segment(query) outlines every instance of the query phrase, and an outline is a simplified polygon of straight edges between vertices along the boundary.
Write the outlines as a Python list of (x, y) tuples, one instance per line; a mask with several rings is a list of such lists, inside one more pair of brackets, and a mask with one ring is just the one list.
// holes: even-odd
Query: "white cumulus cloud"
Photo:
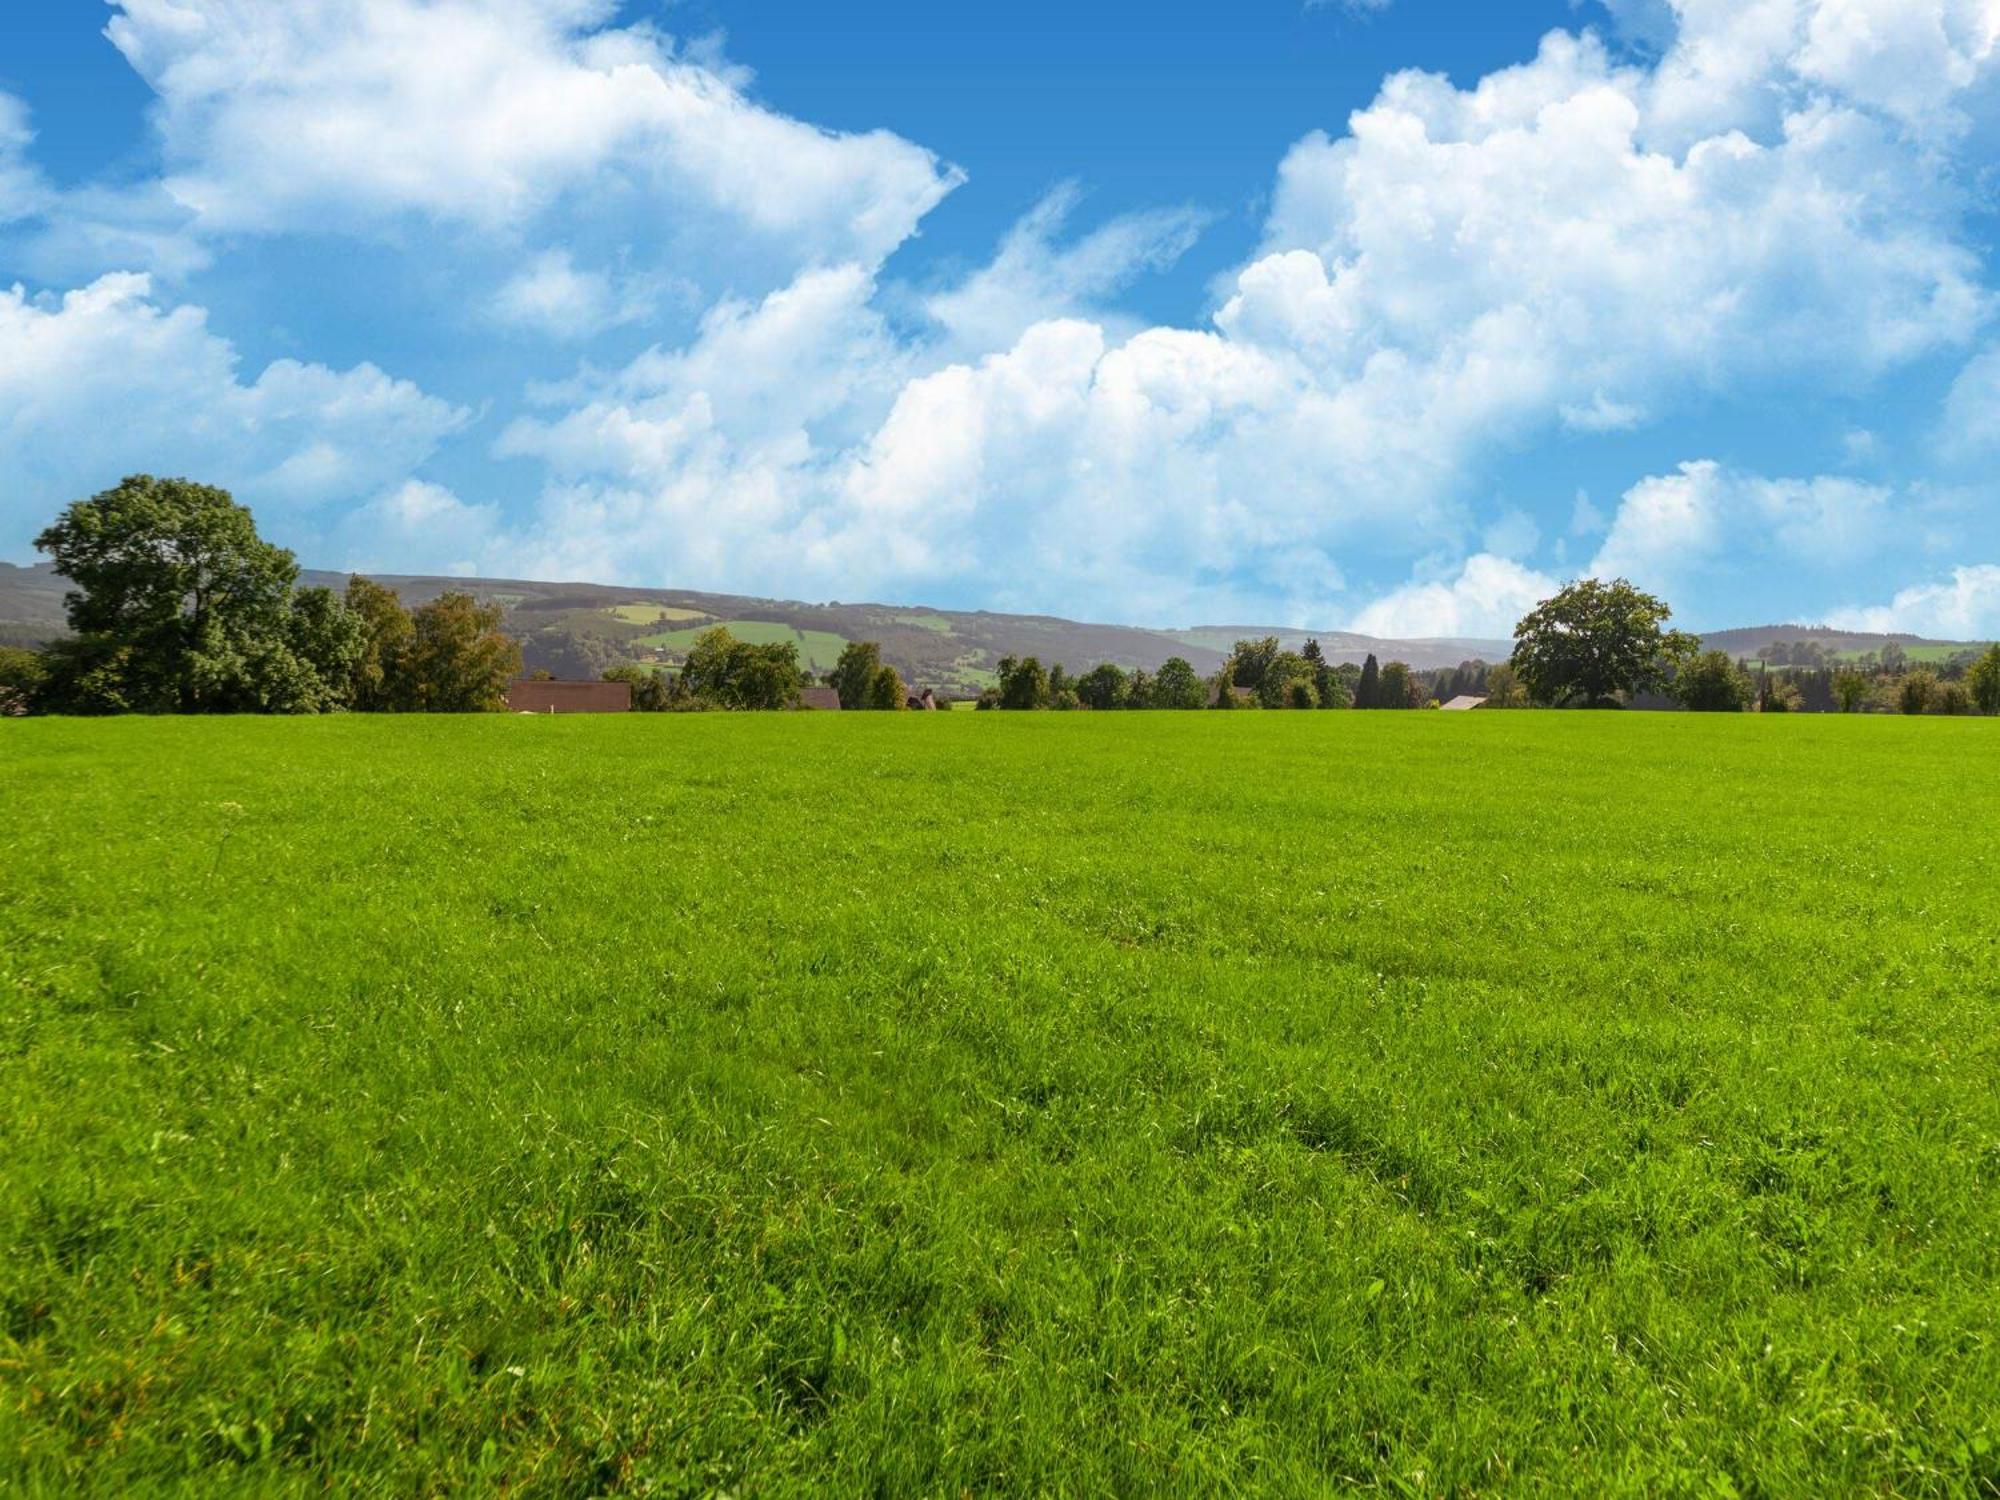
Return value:
[(290, 360), (274, 361), (248, 384), (238, 377), (236, 349), (210, 331), (202, 308), (161, 306), (144, 275), (113, 274), (57, 298), (30, 297), (20, 286), (0, 293), (0, 466), (8, 488), (0, 546), (15, 552), (66, 503), (104, 488), (133, 470), (192, 475), (230, 486), (259, 509), (301, 508), (358, 499), (405, 477), (469, 419), (467, 413), (365, 363), (343, 372)]
[(1554, 578), (1499, 556), (1481, 553), (1468, 558), (1453, 577), (1425, 582), (1413, 581), (1374, 601), (1352, 618), (1349, 628), (1359, 633), (1390, 638), (1474, 637), (1511, 640), (1516, 623), (1537, 604), (1553, 595), (1561, 586)]
[(2000, 639), (2000, 565), (1982, 564), (1955, 568), (1947, 578), (1915, 584), (1896, 593), (1887, 605), (1852, 606), (1831, 612), (1828, 622), (1838, 628), (1885, 633), (1910, 633), (1937, 638), (1981, 640)]
[(561, 203), (589, 223), (613, 220), (686, 260), (873, 263), (898, 246), (959, 178), (928, 152), (888, 133), (842, 134), (816, 128), (755, 104), (736, 70), (681, 48), (649, 25), (613, 26), (614, 0), (222, 0), (120, 0), (107, 34), (154, 91), (168, 190), (209, 231), (363, 229), (409, 215), (487, 232), (521, 232)]

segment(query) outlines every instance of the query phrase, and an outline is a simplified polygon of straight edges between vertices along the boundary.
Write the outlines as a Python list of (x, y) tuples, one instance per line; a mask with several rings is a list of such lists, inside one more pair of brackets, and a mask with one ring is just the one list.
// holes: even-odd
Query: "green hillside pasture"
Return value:
[(622, 623), (649, 626), (663, 618), (669, 621), (695, 621), (706, 620), (710, 617), (702, 611), (688, 608), (640, 602), (630, 602), (609, 607), (607, 612)]
[(1515, 714), (1000, 715), (973, 713), (0, 722), (0, 1492), (37, 1494), (1092, 1494), (1992, 1495), (2000, 1478), (2000, 899), (2000, 723), (1943, 719)]
[(820, 630), (801, 630), (774, 622), (729, 620), (641, 636), (636, 644), (682, 653), (690, 649), (701, 632), (719, 623), (738, 639), (751, 644), (795, 643), (799, 648), (799, 658), (802, 665), (813, 671), (830, 670), (848, 642), (839, 635)]

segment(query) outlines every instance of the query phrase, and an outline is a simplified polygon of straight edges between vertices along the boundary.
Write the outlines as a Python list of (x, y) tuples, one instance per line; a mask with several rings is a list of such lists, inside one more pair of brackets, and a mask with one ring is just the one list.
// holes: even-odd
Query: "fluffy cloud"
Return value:
[(588, 223), (616, 223), (681, 260), (879, 261), (959, 179), (928, 152), (884, 132), (844, 136), (763, 109), (744, 94), (742, 76), (713, 58), (682, 50), (649, 26), (611, 27), (614, 0), (307, 0), (276, 6), (257, 0), (120, 0), (107, 34), (158, 95), (156, 118), (168, 167), (166, 189), (210, 231), (365, 228), (412, 215), (486, 232), (519, 233), (557, 204), (572, 203)]
[[(671, 290), (668, 281), (658, 276), (616, 276), (604, 271), (578, 269), (569, 251), (560, 249), (542, 252), (501, 287), (492, 306), (497, 321), (561, 340), (584, 340), (611, 328), (653, 319)], [(682, 287), (679, 294), (685, 299), (693, 289)]]
[(1540, 601), (1549, 597), (1561, 586), (1555, 579), (1499, 556), (1481, 553), (1468, 558), (1452, 578), (1427, 582), (1412, 582), (1375, 601), (1353, 618), (1349, 628), (1360, 633), (1390, 638), (1472, 637), (1511, 640), (1515, 624)]
[[(1560, 426), (1588, 434), (1630, 428), (1707, 393), (1751, 394), (1799, 377), (1854, 388), (1907, 361), (1962, 343), (1989, 312), (1977, 258), (1961, 239), (1943, 160), (1884, 120), (1887, 105), (1820, 53), (1808, 6), (1712, 7), (1680, 5), (1681, 38), (1654, 69), (1619, 64), (1591, 37), (1551, 34), (1533, 60), (1461, 90), (1433, 74), (1396, 75), (1341, 140), (1309, 136), (1284, 161), (1262, 251), (1235, 276), (1208, 329), (1128, 329), (1084, 308), (1145, 264), (1171, 258), (1194, 226), (1173, 215), (1122, 221), (1065, 249), (1056, 241), (1071, 199), (1059, 193), (1008, 236), (992, 265), (925, 303), (934, 332), (898, 340), (875, 313), (869, 264), (809, 273), (760, 304), (725, 303), (685, 351), (650, 354), (598, 389), (547, 393), (551, 412), (511, 427), (501, 451), (543, 459), (553, 475), (536, 528), (541, 553), (581, 565), (672, 567), (736, 586), (803, 591), (942, 587), (1015, 604), (1133, 616), (1245, 597), (1291, 619), (1353, 614), (1343, 575), (1406, 568), (1411, 557), (1469, 557), (1450, 578), (1422, 578), (1363, 609), (1361, 617), (1450, 633), (1507, 624), (1550, 581), (1531, 566), (1536, 529), (1513, 527), (1501, 547), (1460, 498), (1470, 475), (1503, 446)], [(1881, 538), (1893, 496), (1848, 480), (1765, 481), (1695, 464), (1628, 494), (1596, 563), (1677, 593), (1753, 559), (1832, 571)], [(1781, 101), (1757, 136), (1748, 94)], [(1704, 116), (1717, 132), (1661, 147)], [(1752, 89), (1724, 40), (1752, 59)]]
[(0, 545), (16, 551), (64, 504), (136, 470), (198, 474), (237, 489), (262, 508), (301, 508), (361, 498), (407, 475), (469, 416), (366, 363), (344, 372), (289, 360), (274, 361), (247, 385), (238, 378), (235, 348), (209, 331), (202, 308), (156, 304), (147, 276), (124, 274), (106, 277), (57, 299), (29, 297), (19, 286), (0, 294), (0, 471), (8, 475), (9, 493)]
[(1951, 462), (1973, 461), (2000, 455), (2000, 345), (1983, 351), (1959, 374), (1947, 398), (1940, 438), (1944, 457)]
[(1082, 195), (1072, 183), (1051, 193), (1008, 233), (992, 262), (958, 285), (925, 299), (925, 311), (965, 349), (981, 353), (1010, 344), (1035, 322), (1089, 313), (1148, 271), (1166, 269), (1193, 245), (1207, 220), (1191, 208), (1160, 210), (1121, 216), (1066, 247), (1056, 240)]
[(1776, 479), (1736, 474), (1711, 461), (1684, 464), (1675, 474), (1648, 478), (1628, 491), (1589, 572), (1601, 577), (1622, 576), (1671, 598), (1732, 575), (1772, 570), (1834, 572), (1880, 553), (1890, 543), (1896, 519), (1891, 491), (1840, 477)]
[(2000, 566), (1984, 564), (1955, 568), (1948, 579), (1917, 584), (1899, 591), (1887, 605), (1850, 607), (1832, 612), (1828, 622), (1838, 628), (1877, 632), (1902, 632), (1947, 639), (2000, 639)]
[[(1586, 34), (1551, 33), (1531, 60), (1460, 88), (1432, 73), (1396, 74), (1339, 137), (1315, 133), (1285, 156), (1258, 252), (1223, 285), (1204, 326), (1139, 328), (1105, 309), (1134, 278), (1181, 255), (1201, 224), (1184, 209), (1129, 216), (1070, 238), (1074, 189), (1054, 193), (960, 284), (922, 294), (881, 283), (883, 261), (958, 178), (927, 152), (889, 135), (821, 132), (756, 104), (741, 73), (644, 26), (617, 26), (608, 0), (304, 0), (120, 0), (112, 37), (157, 92), (167, 194), (208, 233), (312, 228), (385, 235), (419, 219), (511, 266), (479, 278), (501, 323), (578, 339), (650, 318), (670, 299), (713, 304), (685, 343), (535, 390), (493, 449), (542, 473), (529, 509), (473, 505), (327, 438), (246, 466), (281, 492), (374, 496), (351, 543), (407, 536), (419, 562), (810, 593), (934, 590), (1016, 606), (1133, 617), (1257, 612), (1292, 619), (1360, 618), (1443, 634), (1494, 630), (1547, 589), (1529, 495), (1473, 506), (1471, 481), (1497, 456), (1561, 431), (1580, 443), (1654, 423), (1696, 401), (1756, 399), (1797, 384), (1853, 393), (1912, 362), (1972, 345), (1993, 308), (1960, 216), (1967, 123), (1993, 94), (1997, 0), (1619, 0), (1614, 10), (1663, 49), (1644, 64)], [(1751, 562), (1833, 573), (1889, 543), (1898, 495), (1843, 479), (1764, 480), (1695, 464), (1633, 488), (1596, 560), (1677, 595)], [(302, 431), (381, 373), (274, 367), (246, 391)], [(1983, 361), (1966, 370), (1948, 427), (1975, 435), (1992, 398)], [(0, 111), (0, 203), (26, 147)], [(1359, 608), (1349, 578), (1405, 577), (1412, 582)]]

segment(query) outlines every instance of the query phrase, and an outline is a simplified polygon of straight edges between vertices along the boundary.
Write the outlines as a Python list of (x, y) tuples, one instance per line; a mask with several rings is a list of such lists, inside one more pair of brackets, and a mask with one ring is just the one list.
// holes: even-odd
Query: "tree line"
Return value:
[[(502, 608), (457, 591), (410, 610), (393, 591), (357, 575), (341, 591), (299, 585), (296, 559), (258, 536), (251, 514), (222, 489), (140, 474), (69, 508), (35, 540), (74, 587), (64, 600), (71, 635), (37, 650), (0, 647), (0, 709), (78, 714), (248, 712), (473, 712), (500, 709), (523, 664), (520, 644), (501, 630)], [(1910, 714), (2000, 713), (2000, 643), (1932, 666), (1912, 666), (1896, 644), (1855, 663), (1833, 663), (1816, 643), (1774, 644), (1757, 669), (1668, 626), (1670, 606), (1624, 580), (1581, 579), (1540, 603), (1518, 623), (1510, 660), (1419, 671), (1400, 661), (1333, 664), (1315, 639), (1291, 652), (1274, 636), (1238, 641), (1220, 670), (1206, 681), (1178, 655), (1151, 672), (1102, 663), (1076, 677), (1033, 656), (1006, 656), (976, 706), (987, 710), (1416, 709), (1471, 695), (1490, 708), (1670, 706), (1705, 712), (1889, 711)], [(639, 711), (779, 710), (797, 707), (810, 680), (794, 643), (747, 643), (716, 625), (698, 636), (678, 672), (622, 664), (603, 671), (603, 680), (627, 683)], [(824, 680), (845, 710), (902, 710), (910, 701), (902, 678), (874, 642), (849, 642)]]
[(500, 632), (501, 609), (456, 591), (409, 610), (393, 591), (355, 575), (343, 591), (300, 586), (294, 555), (259, 538), (251, 514), (222, 490), (181, 480), (138, 475), (68, 509), (35, 540), (74, 586), (64, 601), (70, 635), (38, 650), (0, 649), (0, 694), (28, 711), (77, 714), (176, 713), (467, 712), (500, 708), (521, 661), (518, 644)]

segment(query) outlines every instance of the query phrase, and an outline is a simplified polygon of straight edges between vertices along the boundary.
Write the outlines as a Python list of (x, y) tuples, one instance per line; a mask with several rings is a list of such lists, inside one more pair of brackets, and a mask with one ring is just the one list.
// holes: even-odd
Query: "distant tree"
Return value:
[(1266, 637), (1259, 640), (1237, 640), (1228, 663), (1232, 684), (1260, 694), (1272, 666), (1280, 653), (1279, 642), (1276, 637)]
[(1870, 692), (1869, 679), (1861, 673), (1850, 668), (1836, 672), (1832, 684), (1834, 698), (1843, 714), (1861, 711), (1866, 705)]
[(905, 711), (908, 706), (908, 694), (896, 668), (881, 663), (876, 668), (865, 697), (858, 706), (869, 710), (888, 711)]
[(853, 641), (844, 647), (829, 678), (829, 684), (837, 691), (842, 710), (856, 710), (864, 708), (873, 694), (876, 677), (882, 667), (879, 645), (875, 642)]
[(520, 644), (500, 631), (504, 610), (498, 603), (483, 605), (469, 593), (450, 591), (411, 613), (412, 636), (404, 658), (405, 696), (408, 707), (427, 712), (479, 712), (504, 708), (507, 686), (522, 671)]
[(1104, 663), (1093, 668), (1078, 679), (1075, 685), (1075, 694), (1082, 706), (1099, 711), (1117, 709), (1125, 706), (1130, 687), (1126, 674), (1114, 664)]
[(797, 704), (805, 681), (794, 641), (754, 644), (740, 643), (733, 657), (729, 692), (725, 700), (729, 708), (754, 711), (774, 711), (792, 708)]
[(1542, 602), (1517, 624), (1512, 665), (1535, 700), (1558, 707), (1581, 703), (1587, 706), (1616, 706), (1620, 696), (1656, 687), (1664, 682), (1674, 661), (1692, 654), (1697, 644), (1692, 637), (1662, 629), (1672, 612), (1664, 602), (1633, 587), (1627, 580), (1583, 579)]
[(1486, 708), (1520, 709), (1528, 707), (1529, 697), (1526, 687), (1510, 662), (1491, 666), (1486, 675)]
[(1938, 690), (1938, 683), (1934, 674), (1927, 669), (1920, 668), (1909, 672), (1902, 677), (1897, 689), (1898, 704), (1901, 712), (1907, 715), (1919, 715), (1930, 711)]
[(1989, 646), (1969, 667), (1966, 674), (1966, 685), (1978, 710), (1987, 715), (2000, 714), (2000, 642)]
[(606, 669), (602, 675), (602, 681), (628, 683), (631, 688), (631, 709), (635, 712), (664, 712), (669, 708), (672, 698), (671, 686), (666, 673), (658, 667), (647, 668), (630, 663)]
[(1765, 713), (1791, 713), (1799, 711), (1802, 703), (1802, 696), (1796, 686), (1783, 673), (1766, 673), (1759, 684), (1758, 697), (1759, 711)]
[(1190, 663), (1176, 655), (1163, 663), (1154, 681), (1153, 698), (1155, 705), (1161, 709), (1178, 710), (1199, 709), (1205, 707), (1207, 695), (1203, 684)]
[(1322, 662), (1315, 671), (1314, 683), (1318, 706), (1322, 709), (1347, 709), (1354, 706), (1354, 693), (1360, 669), (1352, 664), (1334, 665)]
[(42, 654), (36, 650), (0, 645), (0, 714), (27, 712), (40, 704), (40, 690), (47, 674)]
[(1143, 669), (1135, 669), (1129, 678), (1123, 706), (1133, 710), (1150, 709), (1155, 706), (1153, 701), (1154, 683), (1152, 677)]
[(1697, 712), (1722, 712), (1741, 713), (1747, 709), (1753, 697), (1751, 682), (1727, 652), (1712, 649), (1694, 657), (1680, 665), (1670, 686), (1671, 695), (1685, 708)]
[(1034, 710), (1049, 707), (1052, 683), (1037, 658), (1031, 656), (1023, 659), (1005, 658), (999, 665), (1000, 708), (1012, 710)]
[(1316, 638), (1309, 638), (1300, 653), (1303, 658), (1317, 668), (1325, 664), (1326, 659), (1319, 643)]
[(1358, 709), (1374, 709), (1381, 706), (1380, 667), (1374, 654), (1370, 653), (1366, 657), (1353, 697), (1353, 706)]
[(627, 652), (623, 645), (595, 632), (558, 624), (534, 631), (521, 641), (524, 662), (548, 671), (553, 679), (573, 681), (600, 680), (603, 673), (626, 660)]
[[(1316, 669), (1302, 654), (1280, 651), (1265, 664), (1262, 677), (1254, 690), (1260, 706), (1267, 708), (1318, 707), (1318, 695), (1315, 685)], [(1301, 687), (1307, 690), (1302, 694), (1295, 690)]]
[(1210, 708), (1221, 710), (1236, 710), (1242, 707), (1230, 667), (1226, 664), (1209, 683)]
[(349, 577), (344, 597), (348, 613), (361, 624), (362, 649), (354, 671), (352, 705), (358, 710), (376, 712), (415, 708), (405, 669), (407, 653), (414, 635), (414, 624), (396, 593), (358, 574)]
[(1892, 641), (1884, 644), (1879, 653), (1880, 666), (1884, 671), (1892, 674), (1900, 672), (1907, 663), (1907, 654), (1903, 646), (1899, 643)]
[(1424, 699), (1407, 664), (1393, 660), (1380, 669), (1377, 707), (1392, 709), (1407, 709), (1420, 706)]
[(71, 711), (209, 712), (290, 710), (326, 692), (309, 666), (292, 655), (287, 634), (290, 592), (298, 571), (292, 554), (260, 539), (250, 512), (223, 490), (185, 480), (134, 475), (107, 491), (72, 504), (35, 541), (75, 588), (65, 598), (66, 616), (75, 641), (47, 655), (45, 692)]
[(1942, 714), (1956, 716), (1968, 714), (1974, 711), (1974, 700), (1965, 682), (1961, 680), (1940, 682), (1933, 701), (1933, 711)]

